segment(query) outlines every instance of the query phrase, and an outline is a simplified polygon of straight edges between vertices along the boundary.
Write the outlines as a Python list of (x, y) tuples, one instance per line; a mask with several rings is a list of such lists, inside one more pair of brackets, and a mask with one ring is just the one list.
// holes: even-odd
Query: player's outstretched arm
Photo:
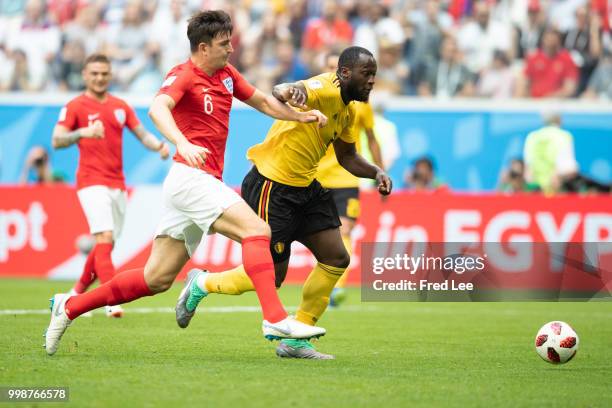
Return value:
[(372, 158), (375, 164), (380, 168), (384, 170), (384, 167), (382, 159), (382, 154), (380, 145), (377, 140), (372, 128), (366, 128), (365, 131), (367, 138), (368, 147), (372, 155)]
[(101, 121), (97, 120), (88, 126), (74, 130), (71, 130), (61, 125), (56, 125), (53, 131), (52, 138), (52, 145), (55, 149), (68, 147), (78, 142), (82, 138), (100, 138), (104, 137), (104, 127)]
[(159, 152), (160, 156), (164, 160), (168, 158), (169, 154), (169, 148), (167, 144), (161, 140), (157, 139), (154, 135), (146, 130), (143, 125), (139, 125), (131, 131), (148, 150)]
[(288, 101), (280, 99), (274, 96), (268, 95), (256, 89), (252, 97), (245, 101), (247, 104), (267, 115), (279, 120), (296, 121), (303, 123), (319, 122), (318, 123), (321, 128), (327, 124), (327, 117), (317, 110), (312, 110), (304, 112), (295, 110), (289, 107), (285, 102), (289, 102)]
[(198, 168), (204, 166), (205, 160), (209, 150), (203, 147), (190, 143), (178, 128), (171, 112), (175, 105), (174, 101), (169, 95), (161, 94), (156, 96), (148, 112), (149, 116), (153, 121), (156, 127), (164, 137), (172, 143), (176, 145), (178, 152), (190, 166)]
[(368, 178), (376, 180), (379, 193), (385, 195), (391, 194), (392, 184), (391, 180), (383, 170), (376, 166), (370, 163), (359, 154), (357, 152), (354, 143), (348, 143), (338, 138), (334, 143), (335, 154), (339, 164), (352, 174), (361, 178)]

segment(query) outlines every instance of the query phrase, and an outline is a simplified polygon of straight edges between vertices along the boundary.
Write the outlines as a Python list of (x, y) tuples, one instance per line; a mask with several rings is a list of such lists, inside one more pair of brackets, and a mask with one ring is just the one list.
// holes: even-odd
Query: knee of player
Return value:
[(340, 268), (346, 268), (349, 266), (350, 262), (350, 256), (347, 251), (343, 250), (345, 251), (340, 252), (340, 251), (331, 259), (329, 260), (328, 264), (335, 267)]
[(154, 293), (159, 293), (167, 291), (172, 285), (173, 281), (165, 278), (163, 277), (155, 277), (147, 281), (147, 284), (150, 290)]
[(269, 238), (271, 237), (271, 230), (268, 224), (266, 223), (262, 220), (258, 220), (258, 222), (254, 223), (248, 229), (246, 236), (265, 236)]

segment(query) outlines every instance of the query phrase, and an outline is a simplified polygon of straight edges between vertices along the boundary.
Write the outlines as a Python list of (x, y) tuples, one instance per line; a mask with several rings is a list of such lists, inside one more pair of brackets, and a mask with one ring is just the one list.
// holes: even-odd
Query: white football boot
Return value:
[(306, 339), (317, 338), (325, 335), (326, 331), (324, 328), (316, 326), (311, 326), (298, 321), (293, 316), (289, 316), (284, 319), (275, 323), (271, 323), (265, 320), (262, 322), (262, 330), (265, 338), (269, 340), (277, 340), (289, 338), (292, 339)]
[(50, 301), (51, 316), (50, 323), (45, 334), (45, 348), (48, 355), (53, 355), (57, 351), (61, 338), (72, 321), (67, 316), (65, 312), (65, 303), (71, 297), (66, 294), (56, 294)]

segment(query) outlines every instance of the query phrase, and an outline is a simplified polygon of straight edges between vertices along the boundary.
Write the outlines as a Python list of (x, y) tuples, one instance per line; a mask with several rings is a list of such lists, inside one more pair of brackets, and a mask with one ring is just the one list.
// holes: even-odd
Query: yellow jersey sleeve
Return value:
[(350, 143), (355, 143), (356, 137), (346, 130), (353, 125), (355, 118), (355, 112), (351, 102), (346, 106), (341, 98), (339, 85), (335, 73), (327, 73), (302, 81), (307, 93), (307, 104), (310, 108), (317, 109), (327, 116), (328, 122), (325, 127), (319, 128), (316, 123), (301, 123), (276, 120), (270, 129), (264, 141), (250, 148), (247, 153), (247, 158), (253, 162), (261, 174), (274, 181), (291, 186), (302, 187), (308, 186), (314, 180), (319, 162), (335, 139), (339, 137)]
[(374, 113), (372, 107), (369, 103), (365, 102), (356, 102), (357, 120), (356, 118), (357, 126), (361, 129), (373, 129), (374, 125)]
[(357, 113), (355, 102), (351, 102), (348, 107), (348, 122), (346, 126), (342, 130), (340, 137), (342, 140), (348, 143), (356, 143), (359, 139), (358, 133), (360, 129), (358, 128), (358, 124), (356, 119)]

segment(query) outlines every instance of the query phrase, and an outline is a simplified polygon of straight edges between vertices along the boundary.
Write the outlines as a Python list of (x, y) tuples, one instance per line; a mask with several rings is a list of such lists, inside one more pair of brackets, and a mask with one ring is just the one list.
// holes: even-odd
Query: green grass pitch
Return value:
[[(67, 386), (70, 390), (70, 407), (169, 407), (196, 406), (219, 407), (501, 407), (612, 407), (612, 302), (568, 303), (360, 303), (358, 289), (351, 289), (346, 307), (328, 311), (321, 322), (329, 333), (316, 343), (319, 350), (337, 355), (334, 361), (307, 361), (279, 359), (274, 355), (274, 344), (263, 340), (260, 328), (261, 318), (259, 312), (227, 310), (227, 306), (256, 306), (254, 293), (238, 297), (213, 295), (204, 300), (188, 329), (180, 330), (168, 308), (172, 308), (182, 283), (177, 283), (171, 291), (127, 305), (125, 318), (110, 320), (99, 311), (91, 318), (79, 318), (68, 330), (56, 355), (51, 358), (44, 353), (42, 334), (48, 322), (48, 314), (7, 314), (6, 309), (42, 310), (48, 306), (48, 298), (55, 292), (69, 289), (70, 283), (33, 280), (1, 280), (0, 285), (0, 386)], [(580, 336), (580, 349), (575, 359), (563, 366), (553, 366), (541, 360), (534, 351), (534, 336), (543, 323), (556, 319), (570, 322)], [(288, 286), (279, 291), (286, 305), (298, 305), (300, 287)], [(151, 313), (140, 313), (132, 308), (159, 308), (165, 308)], [(18, 407), (33, 406), (21, 402)]]

